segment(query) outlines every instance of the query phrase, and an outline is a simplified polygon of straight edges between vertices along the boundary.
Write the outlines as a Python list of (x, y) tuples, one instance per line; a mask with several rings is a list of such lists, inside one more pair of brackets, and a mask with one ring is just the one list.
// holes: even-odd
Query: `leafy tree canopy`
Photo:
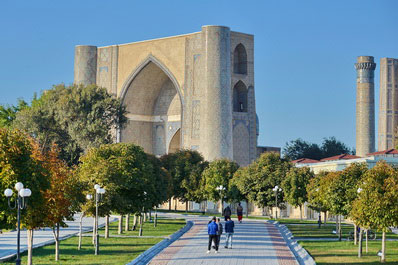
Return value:
[(314, 173), (307, 167), (298, 168), (293, 166), (288, 172), (285, 179), (282, 182), (282, 186), (285, 196), (286, 201), (290, 204), (296, 207), (300, 207), (301, 208), (303, 204), (307, 201), (307, 192), (306, 188), (310, 180), (314, 177)]
[(0, 127), (7, 128), (9, 128), (12, 124), (16, 117), (17, 112), (18, 112), (27, 107), (28, 107), (28, 105), (24, 100), (20, 99), (19, 98), (17, 105), (15, 106), (4, 105), (0, 105)]
[(13, 127), (24, 130), (39, 141), (44, 150), (49, 150), (54, 142), (60, 149), (60, 157), (70, 165), (74, 165), (78, 163), (80, 156), (90, 148), (94, 147), (98, 147), (102, 144), (112, 143), (113, 139), (112, 135), (112, 131), (123, 126), (127, 120), (125, 116), (125, 107), (121, 105), (120, 101), (107, 92), (105, 88), (101, 88), (95, 85), (83, 86), (78, 86), (74, 85), (68, 86), (62, 84), (53, 87), (53, 88), (42, 93), (40, 97), (32, 101), (31, 107), (27, 107), (18, 112), (13, 123)]
[[(222, 199), (228, 201), (232, 201), (232, 198), (228, 198), (229, 192), (229, 185), (230, 181), (233, 177), (235, 172), (238, 170), (239, 166), (236, 162), (230, 161), (226, 159), (213, 160), (209, 165), (203, 172), (203, 190), (206, 198), (213, 201), (218, 201)], [(226, 190), (217, 190), (217, 187), (219, 187), (222, 186)]]
[[(50, 180), (50, 173), (43, 164), (44, 157), (37, 143), (25, 134), (17, 130), (13, 130), (0, 128), (0, 190), (3, 191), (8, 188), (12, 189), (14, 193), (12, 199), (12, 205), (16, 198), (16, 192), (14, 187), (17, 182), (22, 182), (25, 188), (29, 188), (32, 192), (28, 200), (28, 207), (21, 216), (21, 222), (23, 226), (29, 229), (39, 228), (44, 226), (44, 218), (47, 214), (47, 209), (45, 195), (49, 188)], [(9, 210), (5, 196), (0, 196), (0, 223), (4, 226), (15, 227), (16, 219), (16, 210)]]
[[(161, 189), (166, 190), (166, 187), (159, 187), (165, 183), (158, 180), (163, 176), (156, 176), (153, 174), (161, 172), (160, 168), (155, 169), (156, 164), (151, 159), (143, 150), (142, 148), (133, 144), (119, 143), (115, 144), (102, 145), (98, 148), (93, 148), (89, 150), (87, 154), (81, 157), (81, 162), (78, 169), (78, 174), (81, 180), (85, 185), (85, 194), (94, 194), (94, 185), (98, 184), (106, 190), (106, 192), (101, 203), (100, 212), (102, 216), (107, 215), (113, 212), (121, 214), (127, 214), (141, 211), (143, 207), (150, 208), (154, 205), (162, 202), (158, 193), (162, 194)], [(92, 214), (94, 211), (94, 199), (87, 202), (83, 209), (85, 211)]]
[(284, 158), (291, 160), (294, 160), (302, 158), (306, 158), (319, 160), (323, 158), (329, 157), (342, 154), (350, 154), (354, 151), (349, 149), (345, 144), (333, 137), (328, 138), (324, 138), (321, 146), (314, 143), (310, 143), (299, 138), (300, 139), (293, 140), (287, 143), (283, 149)]
[(170, 174), (172, 180), (170, 190), (173, 191), (169, 194), (170, 198), (173, 197), (180, 199), (182, 201), (188, 201), (190, 200), (199, 202), (203, 199), (203, 195), (201, 192), (201, 184), (202, 172), (207, 165), (202, 156), (199, 152), (191, 150), (180, 150), (176, 152), (163, 155), (160, 159), (163, 166)]
[[(263, 153), (258, 159), (248, 166), (246, 170), (239, 171), (240, 180), (236, 182), (238, 188), (243, 195), (247, 195), (248, 200), (260, 207), (275, 206), (275, 192), (272, 190), (276, 185), (281, 186), (282, 181), (291, 167), (291, 164), (287, 161), (280, 158), (279, 154), (273, 153)], [(283, 192), (278, 194), (278, 201), (279, 199), (278, 207), (280, 202), (284, 201)]]

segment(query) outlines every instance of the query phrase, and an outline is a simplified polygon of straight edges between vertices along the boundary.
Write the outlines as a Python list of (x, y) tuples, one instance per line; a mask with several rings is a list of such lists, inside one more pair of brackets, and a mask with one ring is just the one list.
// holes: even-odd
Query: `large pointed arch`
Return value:
[(142, 71), (141, 70), (151, 62), (155, 64), (161, 69), (163, 70), (173, 83), (179, 95), (182, 106), (181, 105), (182, 109), (184, 105), (183, 96), (181, 89), (175, 77), (172, 73), (162, 62), (152, 55), (149, 55), (137, 68), (133, 70), (124, 83), (122, 87), (120, 97), (122, 103), (130, 85), (138, 74)]
[(168, 143), (173, 136), (176, 130), (181, 129), (183, 117), (183, 97), (182, 92), (176, 79), (166, 66), (152, 56), (148, 56), (129, 76), (123, 85), (120, 96), (121, 102), (126, 105), (128, 121), (127, 125), (119, 133), (119, 141), (126, 142), (131, 142), (143, 147), (146, 152), (156, 155), (164, 155), (168, 150)]

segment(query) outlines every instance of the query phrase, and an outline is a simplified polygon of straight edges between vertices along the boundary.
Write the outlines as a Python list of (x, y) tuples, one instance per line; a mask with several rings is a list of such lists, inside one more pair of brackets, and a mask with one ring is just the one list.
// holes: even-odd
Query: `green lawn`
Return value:
[[(331, 232), (336, 229), (335, 224), (330, 224), (322, 225), (321, 228), (318, 228), (318, 225), (299, 225), (295, 224), (293, 225), (286, 223), (286, 225), (295, 237), (310, 238), (335, 238), (339, 236)], [(342, 227), (342, 238), (345, 239), (349, 236), (349, 232), (353, 232), (354, 226), (350, 224), (343, 224)], [(391, 239), (398, 239), (398, 235), (393, 233), (389, 232), (386, 236)], [(378, 232), (376, 234), (376, 238), (380, 239), (382, 234)]]
[[(54, 262), (54, 245), (50, 245), (34, 249), (33, 252), (33, 263), (38, 265), (51, 264), (88, 264), (92, 265), (97, 264), (125, 264), (131, 261), (150, 247), (163, 240), (162, 238), (110, 238), (106, 239), (100, 236), (100, 255), (94, 256), (94, 248), (91, 237), (83, 237), (82, 249), (77, 251), (78, 237), (76, 236), (65, 240), (61, 241), (60, 246), (60, 262)], [(144, 235), (165, 236), (169, 235), (177, 231), (185, 225), (185, 221), (182, 219), (172, 220), (174, 219), (159, 219), (157, 228), (153, 228), (153, 223), (146, 223), (144, 229)], [(111, 224), (111, 229), (116, 229), (117, 234), (117, 221)], [(22, 257), (22, 264), (26, 264), (26, 252)], [(123, 235), (133, 235), (138, 232), (132, 231)], [(10, 260), (7, 264), (15, 264), (15, 260)], [(113, 234), (115, 230), (111, 230)]]
[[(171, 234), (185, 226), (186, 222), (184, 219), (174, 219), (158, 218), (157, 226), (155, 229), (153, 222), (146, 221), (143, 225), (143, 236), (167, 236)], [(110, 223), (109, 230), (110, 235), (118, 235), (118, 221)], [(137, 220), (137, 226), (135, 231), (123, 231), (122, 235), (138, 236), (139, 230), (139, 225)], [(133, 217), (130, 217), (130, 229), (132, 229), (133, 223)], [(99, 230), (99, 234), (102, 235), (104, 234), (104, 228)], [(125, 227), (125, 218), (123, 221), (123, 230)]]
[[(320, 265), (343, 264), (348, 264), (352, 265), (359, 264), (380, 264), (379, 258), (376, 254), (381, 248), (381, 241), (369, 241), (369, 252), (365, 254), (365, 242), (363, 242), (363, 256), (360, 260), (357, 256), (358, 254), (358, 246), (355, 246), (351, 240), (351, 242), (345, 241), (340, 242), (324, 241), (298, 241), (314, 258), (317, 264)], [(386, 241), (386, 264), (398, 264), (398, 242), (394, 241)]]

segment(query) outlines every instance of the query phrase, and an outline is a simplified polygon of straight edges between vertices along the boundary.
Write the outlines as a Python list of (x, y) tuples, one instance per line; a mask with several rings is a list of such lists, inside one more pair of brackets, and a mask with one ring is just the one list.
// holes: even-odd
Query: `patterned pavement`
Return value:
[(223, 234), (221, 239), (219, 253), (215, 254), (213, 249), (210, 254), (206, 254), (208, 241), (207, 230), (207, 223), (209, 219), (201, 218), (193, 218), (195, 225), (178, 240), (165, 249), (148, 264), (153, 265), (204, 265), (208, 264), (217, 265), (261, 265), (265, 264), (274, 265), (298, 265), (298, 263), (278, 230), (273, 224), (257, 221), (245, 221), (240, 225), (235, 219), (235, 233), (233, 239), (233, 249), (225, 249), (225, 236)]

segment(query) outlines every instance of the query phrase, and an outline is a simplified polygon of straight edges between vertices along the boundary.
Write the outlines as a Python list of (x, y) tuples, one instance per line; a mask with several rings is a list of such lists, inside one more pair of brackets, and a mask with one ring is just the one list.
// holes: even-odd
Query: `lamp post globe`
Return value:
[(17, 182), (15, 185), (15, 190), (19, 191), (18, 192), (24, 188), (24, 186), (21, 182)]
[(95, 190), (97, 190), (101, 187), (100, 186), (99, 184), (95, 184), (94, 187)]
[(4, 195), (8, 198), (12, 196), (13, 192), (12, 190), (7, 188), (4, 192)]

